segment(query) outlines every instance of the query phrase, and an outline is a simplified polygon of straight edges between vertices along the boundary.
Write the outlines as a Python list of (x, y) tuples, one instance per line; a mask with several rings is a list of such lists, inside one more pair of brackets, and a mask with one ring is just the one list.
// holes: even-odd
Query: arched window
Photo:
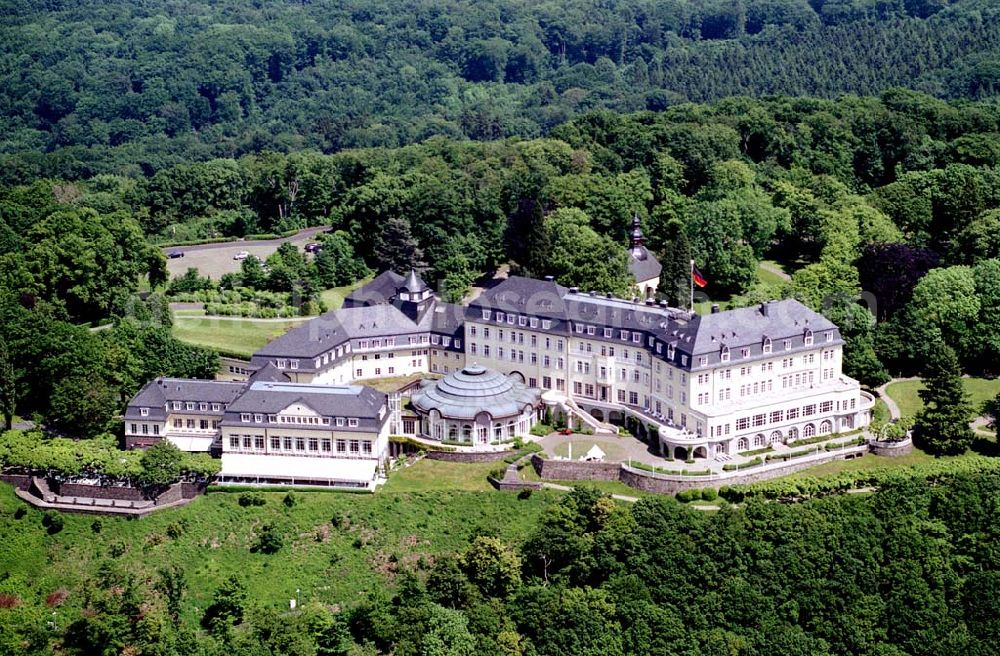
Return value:
[(832, 431), (832, 424), (830, 420), (825, 420), (821, 422), (819, 429), (819, 435), (829, 435)]
[(781, 442), (782, 438), (782, 435), (780, 431), (774, 431), (770, 434), (769, 441), (770, 443)]
[(722, 345), (720, 352), (720, 359), (722, 362), (726, 362), (730, 361), (730, 350), (728, 346)]
[(804, 343), (807, 347), (813, 344), (813, 331), (807, 328), (804, 332)]
[(789, 429), (788, 434), (788, 439), (790, 442), (799, 439), (799, 429), (794, 427)]
[(457, 441), (458, 434), (458, 430), (456, 424), (450, 424), (448, 431), (448, 439), (452, 441)]
[(494, 423), (494, 440), (498, 441), (502, 440), (502, 436), (503, 426), (499, 423)]
[(737, 451), (745, 451), (749, 449), (749, 440), (745, 437), (741, 437), (737, 442)]
[(762, 349), (763, 353), (772, 353), (772, 340), (768, 337), (765, 336), (762, 345)]
[(467, 442), (471, 442), (472, 438), (472, 426), (468, 424), (464, 424), (462, 430), (463, 441)]
[(816, 432), (816, 428), (812, 423), (806, 425), (803, 429), (803, 437), (807, 438), (815, 436)]
[(514, 420), (509, 420), (507, 426), (507, 438), (513, 438), (516, 434), (516, 424)]
[(766, 442), (766, 437), (762, 434), (757, 434), (754, 438), (754, 446), (759, 447), (764, 446)]

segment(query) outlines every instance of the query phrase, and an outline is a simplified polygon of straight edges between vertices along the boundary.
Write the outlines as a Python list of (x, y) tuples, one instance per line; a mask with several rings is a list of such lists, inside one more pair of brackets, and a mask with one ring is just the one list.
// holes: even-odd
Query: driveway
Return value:
[(323, 226), (305, 229), (291, 236), (270, 240), (236, 241), (188, 246), (162, 247), (163, 252), (180, 251), (184, 252), (184, 257), (167, 260), (168, 272), (171, 278), (183, 274), (189, 268), (194, 267), (204, 276), (217, 280), (226, 273), (240, 271), (241, 261), (232, 258), (241, 251), (246, 251), (264, 261), (284, 242), (292, 242), (302, 251), (305, 244), (316, 239), (315, 236), (330, 229)]

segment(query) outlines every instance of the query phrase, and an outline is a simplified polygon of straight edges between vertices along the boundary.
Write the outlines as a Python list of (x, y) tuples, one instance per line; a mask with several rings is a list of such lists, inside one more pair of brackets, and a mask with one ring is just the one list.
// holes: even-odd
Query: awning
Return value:
[(327, 457), (303, 457), (276, 455), (261, 455), (230, 453), (223, 453), (220, 478), (249, 478), (278, 479), (292, 481), (344, 482), (367, 483), (374, 480), (378, 462), (373, 459), (343, 459)]
[(182, 451), (191, 452), (208, 452), (216, 438), (213, 436), (206, 437), (194, 436), (188, 436), (168, 435), (167, 439)]

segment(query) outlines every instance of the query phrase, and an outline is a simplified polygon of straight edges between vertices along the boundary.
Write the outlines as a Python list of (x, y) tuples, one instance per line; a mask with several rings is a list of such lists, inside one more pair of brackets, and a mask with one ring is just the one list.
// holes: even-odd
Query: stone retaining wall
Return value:
[(29, 490), (31, 483), (31, 475), (13, 474), (0, 474), (0, 481), (6, 482), (18, 489), (25, 490)]
[(452, 462), (476, 463), (500, 461), (513, 453), (512, 451), (478, 452), (448, 452), (430, 450), (426, 452), (426, 458), (433, 460)]
[(913, 443), (911, 438), (896, 442), (881, 441), (873, 441), (869, 443), (870, 450), (875, 455), (887, 457), (899, 457), (909, 455), (913, 450)]
[(50, 480), (49, 484), (52, 491), (56, 494), (62, 496), (82, 497), (100, 499), (107, 499), (125, 501), (142, 501), (147, 499), (142, 490), (130, 487), (94, 485), (77, 483), (61, 483)]
[(616, 463), (608, 463), (565, 460), (545, 459), (533, 454), (531, 461), (534, 468), (540, 477), (552, 480), (605, 480), (614, 481), (619, 480), (620, 465)]
[(825, 453), (826, 458), (806, 457), (790, 460), (780, 465), (763, 466), (750, 470), (705, 476), (683, 476), (659, 474), (630, 467), (623, 463), (603, 463), (562, 460), (545, 460), (536, 455), (532, 456), (532, 464), (541, 478), (553, 480), (616, 480), (636, 489), (652, 493), (673, 494), (683, 490), (709, 487), (718, 488), (725, 485), (739, 485), (759, 482), (787, 475), (829, 461), (859, 457), (868, 451), (868, 444)]

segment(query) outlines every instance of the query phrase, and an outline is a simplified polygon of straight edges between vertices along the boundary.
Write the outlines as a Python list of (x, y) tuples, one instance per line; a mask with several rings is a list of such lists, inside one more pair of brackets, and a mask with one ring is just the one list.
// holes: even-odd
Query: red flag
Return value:
[(694, 264), (692, 264), (692, 277), (694, 284), (700, 288), (703, 288), (707, 286), (708, 282), (700, 272)]

